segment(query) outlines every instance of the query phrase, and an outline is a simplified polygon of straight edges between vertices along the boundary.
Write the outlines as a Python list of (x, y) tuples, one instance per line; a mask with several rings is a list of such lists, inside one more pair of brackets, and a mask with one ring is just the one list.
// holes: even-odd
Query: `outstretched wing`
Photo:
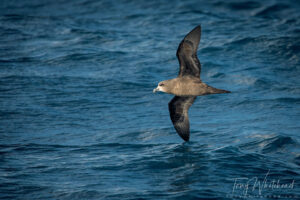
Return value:
[(180, 64), (179, 77), (186, 76), (191, 76), (196, 77), (200, 79), (201, 65), (197, 57), (197, 49), (200, 41), (201, 35), (201, 27), (200, 25), (196, 27), (191, 31), (191, 32), (186, 35), (179, 45), (178, 49), (177, 50), (177, 54), (176, 54)]
[(177, 132), (183, 140), (188, 141), (189, 141), (190, 132), (189, 125), (188, 110), (189, 108), (193, 103), (196, 98), (196, 96), (176, 96), (168, 103), (169, 109), (170, 117), (173, 124)]

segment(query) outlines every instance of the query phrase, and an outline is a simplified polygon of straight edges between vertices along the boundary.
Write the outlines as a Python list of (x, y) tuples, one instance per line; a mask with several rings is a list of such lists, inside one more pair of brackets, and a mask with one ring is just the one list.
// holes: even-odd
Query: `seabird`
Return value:
[(188, 114), (188, 110), (195, 100), (197, 96), (212, 94), (229, 93), (231, 92), (229, 91), (215, 88), (208, 85), (201, 81), (200, 76), (201, 69), (201, 65), (197, 56), (197, 51), (200, 40), (201, 34), (201, 26), (199, 25), (186, 35), (179, 45), (176, 55), (179, 61), (179, 65), (180, 67), (178, 77), (176, 78), (159, 82), (158, 86), (153, 91), (154, 93), (159, 91), (175, 95), (175, 97), (168, 104), (170, 116), (172, 122), (177, 132), (182, 139), (189, 142), (190, 134), (190, 128)]

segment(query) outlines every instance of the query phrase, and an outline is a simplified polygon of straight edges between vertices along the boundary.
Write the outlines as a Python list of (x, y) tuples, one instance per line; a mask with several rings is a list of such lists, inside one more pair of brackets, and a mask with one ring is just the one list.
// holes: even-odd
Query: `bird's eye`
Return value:
[(162, 83), (160, 83), (159, 86), (164, 86), (164, 84)]

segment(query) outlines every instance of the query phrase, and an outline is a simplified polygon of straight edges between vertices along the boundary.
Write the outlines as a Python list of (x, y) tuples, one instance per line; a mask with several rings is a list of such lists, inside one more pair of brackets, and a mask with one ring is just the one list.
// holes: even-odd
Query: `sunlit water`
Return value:
[[(242, 197), (253, 199), (300, 198), (300, 145), (299, 141), (300, 119), (300, 5), (298, 1), (251, 0), (243, 2), (234, 0), (226, 1), (217, 0), (209, 1), (91, 1), (87, 0), (57, 1), (25, 1), (3, 0), (0, 6), (0, 199), (166, 199), (230, 199)], [(198, 24), (202, 24), (202, 36), (198, 53), (202, 66), (201, 79), (212, 86), (232, 91), (233, 93), (198, 97), (190, 111), (191, 141), (185, 144), (176, 133), (169, 118), (168, 103), (173, 95), (151, 93), (159, 81), (176, 77), (178, 72), (178, 62), (175, 54), (178, 45), (184, 35)], [(261, 187), (266, 182), (269, 187)]]

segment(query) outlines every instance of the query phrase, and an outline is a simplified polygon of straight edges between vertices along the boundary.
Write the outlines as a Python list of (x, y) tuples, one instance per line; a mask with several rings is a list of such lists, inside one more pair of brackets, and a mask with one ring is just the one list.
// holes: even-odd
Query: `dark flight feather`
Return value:
[(190, 133), (189, 124), (188, 111), (190, 107), (193, 103), (196, 98), (196, 96), (176, 96), (168, 103), (169, 109), (170, 117), (173, 124), (177, 132), (182, 139), (186, 141), (189, 141)]
[(196, 77), (200, 79), (201, 67), (201, 65), (197, 56), (197, 51), (201, 36), (201, 27), (200, 25), (196, 27), (191, 31), (191, 32), (186, 35), (179, 45), (179, 46), (177, 50), (177, 54), (176, 54), (179, 61), (180, 68), (178, 77), (189, 76), (191, 76)]

